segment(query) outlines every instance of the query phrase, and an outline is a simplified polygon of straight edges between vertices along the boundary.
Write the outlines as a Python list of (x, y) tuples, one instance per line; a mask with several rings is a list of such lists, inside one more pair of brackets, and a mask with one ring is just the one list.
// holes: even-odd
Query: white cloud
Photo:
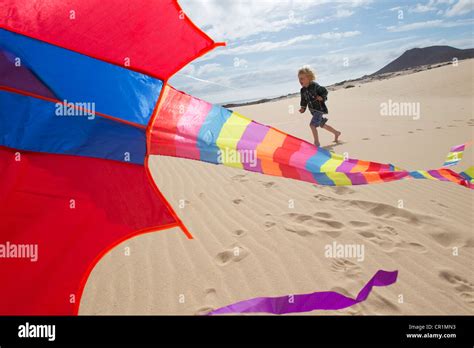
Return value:
[(387, 27), (387, 30), (393, 32), (398, 32), (414, 30), (428, 28), (436, 27), (440, 26), (443, 22), (442, 20), (431, 20), (429, 21), (417, 22), (395, 26), (391, 26)]
[(354, 11), (339, 8), (336, 13), (334, 17), (337, 18), (344, 18), (352, 16), (354, 13)]
[(221, 65), (217, 63), (208, 63), (210, 64), (205, 64), (199, 67), (196, 74), (197, 76), (201, 76), (212, 73), (224, 71)]
[(394, 39), (385, 40), (381, 41), (373, 42), (366, 44), (360, 47), (373, 47), (386, 46), (397, 43), (396, 44), (395, 46), (399, 46), (398, 42), (409, 42), (418, 37), (416, 36), (412, 36), (406, 37), (405, 35), (405, 37)]
[(459, 0), (453, 7), (446, 11), (446, 16), (450, 17), (463, 15), (468, 13), (472, 11), (474, 7), (474, 4), (472, 0)]
[[(210, 37), (217, 41), (229, 41), (243, 39), (263, 33), (274, 33), (298, 26), (319, 23), (334, 19), (346, 18), (353, 15), (355, 8), (370, 4), (372, 0), (309, 0), (265, 1), (235, 0), (212, 0), (202, 1), (190, 0), (186, 1), (182, 0), (180, 4), (184, 11), (198, 27), (203, 28)], [(334, 14), (313, 20), (308, 17), (316, 12), (319, 16), (332, 10)], [(318, 11), (313, 10), (318, 7)]]
[(385, 29), (391, 32), (403, 32), (407, 31), (423, 29), (439, 27), (445, 28), (461, 26), (468, 25), (473, 25), (474, 21), (473, 19), (454, 21), (447, 22), (438, 18), (437, 20), (432, 20), (401, 25), (395, 26), (390, 26)]
[(247, 44), (235, 46), (227, 49), (223, 49), (216, 52), (212, 57), (212, 58), (219, 55), (240, 55), (244, 54), (265, 52), (279, 49), (286, 48), (295, 44), (315, 39), (317, 37), (314, 35), (302, 35), (286, 40), (273, 42), (269, 41), (265, 41), (254, 44)]
[(334, 2), (344, 4), (348, 4), (349, 6), (354, 7), (365, 6), (372, 3), (374, 1), (370, 0), (338, 0), (334, 1), (331, 2)]
[(325, 39), (338, 39), (352, 37), (360, 35), (362, 33), (359, 31), (350, 31), (346, 32), (328, 32), (318, 35), (318, 37)]
[(353, 11), (348, 9), (338, 8), (335, 14), (328, 16), (305, 22), (305, 24), (317, 24), (324, 23), (335, 20), (346, 18), (352, 16), (355, 12)]
[[(306, 35), (301, 35), (287, 40), (277, 41), (264, 41), (253, 44), (244, 44), (221, 48), (218, 50), (212, 51), (200, 59), (201, 62), (215, 58), (219, 56), (226, 56), (230, 55), (239, 56), (246, 54), (250, 54), (281, 50), (293, 48), (299, 44), (306, 42), (317, 42), (318, 39), (331, 40), (337, 40), (357, 36), (362, 33), (359, 31), (335, 32), (327, 32), (315, 35), (308, 34)], [(192, 71), (196, 74), (200, 71)]]
[[(418, 13), (435, 12), (439, 15), (443, 13), (445, 11), (439, 6), (442, 5), (444, 6), (452, 4), (456, 1), (454, 0), (429, 0), (426, 4), (417, 3), (415, 7), (411, 7), (407, 10), (411, 13)], [(466, 0), (469, 1), (473, 1), (471, 0)]]
[(184, 74), (196, 76), (197, 77), (223, 71), (223, 67), (218, 63), (210, 63), (201, 65), (198, 67), (194, 64), (192, 63), (187, 65), (182, 69), (179, 71)]
[(432, 4), (435, 2), (431, 1), (425, 5), (419, 4), (419, 2), (416, 6), (409, 9), (409, 12), (418, 13), (422, 13), (431, 11), (435, 11), (438, 9)]
[(225, 41), (241, 39), (260, 34), (265, 33), (279, 32), (305, 22), (304, 13), (312, 7), (318, 6), (321, 2), (309, 2), (305, 1), (301, 2), (261, 1), (228, 1), (210, 0), (208, 1), (181, 1), (180, 4), (187, 15), (200, 27), (205, 29), (206, 33), (216, 41)]

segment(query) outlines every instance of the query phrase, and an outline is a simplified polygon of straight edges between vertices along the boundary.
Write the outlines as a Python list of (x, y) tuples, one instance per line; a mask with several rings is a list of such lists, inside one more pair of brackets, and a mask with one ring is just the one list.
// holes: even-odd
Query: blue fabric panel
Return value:
[[(145, 129), (135, 127), (119, 122), (100, 117), (64, 115), (63, 109), (52, 102), (5, 91), (0, 91), (0, 144), (12, 148), (34, 151), (85, 156), (121, 161), (126, 161), (143, 165), (146, 152), (146, 138)], [(63, 115), (57, 115), (58, 110), (63, 113)]]
[(163, 85), (161, 80), (108, 63), (71, 51), (2, 29), (0, 29), (0, 49), (8, 52), (21, 59), (21, 64), (26, 66), (60, 101), (95, 103), (95, 111), (145, 126), (147, 125), (159, 96)]
[(222, 128), (227, 119), (231, 116), (232, 112), (222, 107), (215, 105), (213, 105), (202, 125), (199, 131), (197, 146), (200, 151), (200, 160), (217, 164), (219, 163), (218, 159), (220, 150), (216, 143)]

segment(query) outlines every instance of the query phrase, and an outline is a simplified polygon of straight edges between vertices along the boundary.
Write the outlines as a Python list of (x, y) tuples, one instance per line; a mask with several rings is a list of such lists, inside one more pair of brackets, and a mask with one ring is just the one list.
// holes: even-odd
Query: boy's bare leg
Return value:
[(332, 127), (326, 124), (321, 128), (323, 128), (334, 134), (335, 136), (334, 142), (338, 143), (338, 139), (341, 134), (341, 132), (336, 130)]
[(318, 132), (317, 127), (316, 127), (312, 125), (310, 125), (310, 127), (312, 131), (314, 139), (314, 144), (319, 147), (320, 146)]

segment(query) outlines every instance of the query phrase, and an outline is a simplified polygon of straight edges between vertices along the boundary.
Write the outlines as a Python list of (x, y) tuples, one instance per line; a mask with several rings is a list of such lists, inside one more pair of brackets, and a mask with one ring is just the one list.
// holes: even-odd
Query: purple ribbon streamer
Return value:
[(215, 310), (209, 313), (209, 315), (236, 313), (262, 313), (280, 314), (306, 312), (317, 310), (336, 310), (346, 308), (366, 300), (371, 291), (374, 286), (387, 286), (395, 283), (397, 279), (398, 271), (389, 271), (379, 270), (361, 290), (355, 299), (350, 298), (336, 292), (331, 291), (323, 292), (316, 292), (308, 294), (292, 295), (277, 297), (262, 297), (241, 301)]

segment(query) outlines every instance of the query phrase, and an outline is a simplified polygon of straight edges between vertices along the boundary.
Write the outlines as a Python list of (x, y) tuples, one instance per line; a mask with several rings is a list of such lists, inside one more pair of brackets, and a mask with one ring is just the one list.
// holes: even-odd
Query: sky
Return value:
[(272, 97), (298, 92), (300, 88), (296, 73), (301, 66), (309, 65), (316, 71), (318, 84), (326, 85), (358, 77), (375, 72), (411, 48), (438, 45), (447, 45), (459, 48), (474, 48), (474, 0), (429, 0), (419, 1), (375, 0), (255, 0), (251, 1), (237, 0), (179, 0), (180, 5), (193, 22), (217, 42), (224, 41), (226, 46), (217, 48), (189, 64), (169, 80), (175, 88), (213, 103), (223, 103)]

